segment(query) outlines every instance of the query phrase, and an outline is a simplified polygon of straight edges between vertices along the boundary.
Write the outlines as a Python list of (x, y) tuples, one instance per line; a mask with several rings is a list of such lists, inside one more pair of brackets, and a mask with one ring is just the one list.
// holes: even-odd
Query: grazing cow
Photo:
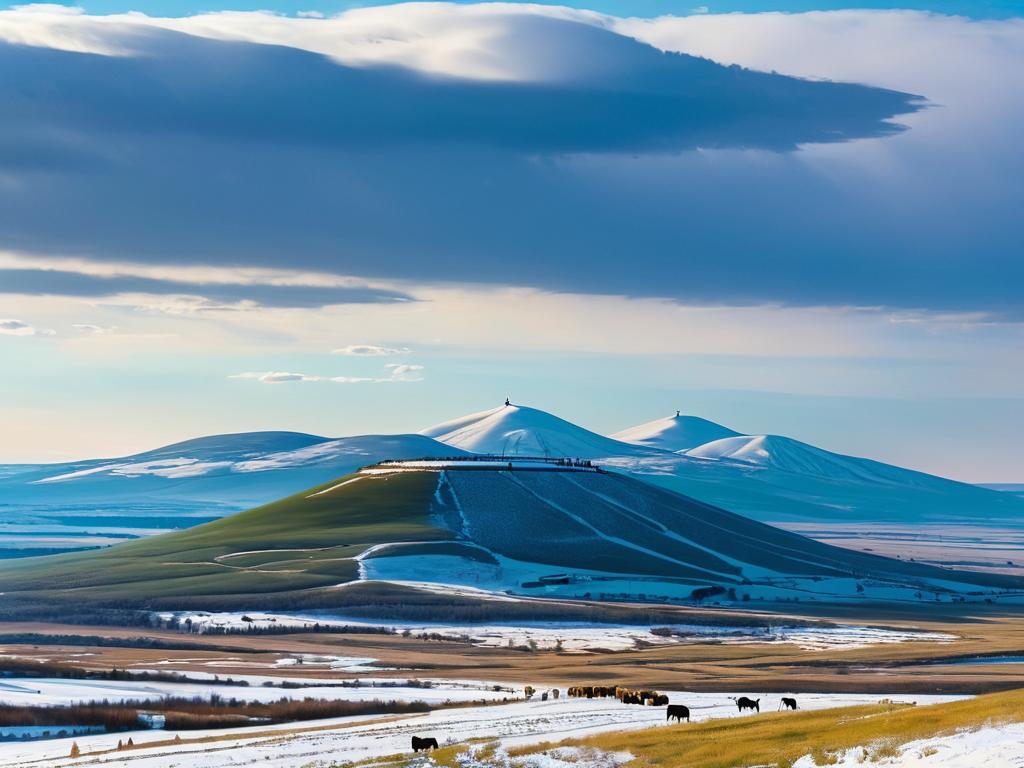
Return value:
[(735, 700), (738, 707), (739, 712), (742, 712), (746, 709), (750, 709), (759, 712), (759, 703), (760, 699), (755, 700), (745, 697), (740, 697)]
[(414, 735), (411, 740), (413, 752), (426, 751), (439, 748), (436, 738), (430, 737), (421, 738)]
[(686, 722), (690, 722), (690, 712), (687, 706), (669, 704), (667, 707), (666, 721), (670, 721), (674, 716), (680, 724), (685, 717)]
[(780, 704), (780, 709), (786, 709), (797, 710), (797, 702), (795, 698), (783, 697)]
[(551, 697), (556, 700), (559, 698), (560, 693), (559, 689), (556, 688), (551, 690)]

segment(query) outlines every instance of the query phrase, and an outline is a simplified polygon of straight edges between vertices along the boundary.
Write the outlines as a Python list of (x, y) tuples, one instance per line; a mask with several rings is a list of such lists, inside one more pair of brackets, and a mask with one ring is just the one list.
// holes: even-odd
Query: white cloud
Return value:
[(268, 371), (266, 372), (246, 372), (232, 375), (228, 378), (247, 379), (252, 379), (264, 383), (273, 384), (296, 381), (322, 381), (323, 377), (311, 376), (305, 374), (288, 372)]
[(411, 353), (408, 348), (392, 348), (374, 345), (364, 344), (356, 344), (332, 350), (332, 354), (350, 356), (366, 356), (364, 357), (399, 355)]
[(323, 382), (344, 384), (405, 382), (416, 382), (422, 380), (421, 372), (425, 366), (414, 364), (400, 364), (392, 363), (385, 366), (388, 370), (388, 375), (383, 377), (324, 376), (282, 371), (250, 372), (245, 372), (229, 376), (229, 378), (254, 380), (265, 384), (277, 384), (291, 382)]
[(32, 326), (19, 320), (13, 319), (0, 319), (0, 334), (20, 336), (47, 335), (55, 335), (55, 331), (48, 329), (39, 329)]
[(102, 15), (68, 14), (64, 6), (39, 4), (29, 14), (17, 8), (0, 12), (0, 40), (23, 44), (111, 56), (129, 56), (144, 53), (145, 37), (137, 41), (117, 35), (130, 28), (157, 27), (209, 38), (288, 46), (322, 54), (350, 66), (397, 65), (435, 74), (484, 80), (537, 81), (556, 75), (565, 68), (554, 65), (592, 64), (608, 52), (598, 49), (557, 52), (558, 62), (536, 50), (534, 56), (519, 56), (520, 46), (532, 39), (531, 18), (545, 17), (601, 26), (610, 24), (610, 17), (590, 11), (540, 5), (423, 3), (353, 9), (324, 20), (299, 11), (295, 18), (262, 11), (246, 12), (224, 11), (179, 18), (159, 18), (136, 13)]
[(390, 378), (378, 380), (381, 381), (418, 381), (422, 380), (421, 372), (425, 366), (414, 364), (400, 364), (392, 363), (385, 366), (390, 370)]
[(295, 13), (298, 18), (303, 18), (322, 19), (326, 17), (322, 12), (315, 10), (309, 10), (305, 11), (299, 11)]
[(74, 329), (82, 333), (89, 334), (102, 335), (114, 333), (118, 330), (117, 326), (102, 326), (93, 324), (78, 323), (71, 325)]

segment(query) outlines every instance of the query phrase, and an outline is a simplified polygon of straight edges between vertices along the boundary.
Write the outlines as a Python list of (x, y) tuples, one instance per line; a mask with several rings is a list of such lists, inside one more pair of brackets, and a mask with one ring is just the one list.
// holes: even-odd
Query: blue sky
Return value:
[[(370, 6), (327, 19), (254, 13), (193, 16), (189, 3), (84, 4), (85, 12), (45, 5), (0, 13), (0, 195), (0, 416), (17, 439), (0, 445), (0, 461), (39, 461), (126, 453), (206, 433), (276, 428), (335, 435), (410, 430), (498, 403), (507, 395), (607, 433), (681, 409), (745, 431), (788, 434), (830, 448), (974, 481), (1024, 481), (1015, 447), (1024, 418), (1024, 307), (1018, 219), (1024, 200), (1024, 155), (1016, 132), (1024, 117), (1024, 26), (1013, 3), (840, 10), (829, 4), (775, 6), (794, 13), (762, 15), (758, 6), (641, 3), (561, 7)], [(354, 6), (308, 4), (260, 8), (333, 14)]]

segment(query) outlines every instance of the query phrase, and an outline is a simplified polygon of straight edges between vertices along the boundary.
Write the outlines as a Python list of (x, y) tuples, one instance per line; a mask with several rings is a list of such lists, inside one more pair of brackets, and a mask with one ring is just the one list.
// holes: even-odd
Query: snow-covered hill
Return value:
[(775, 435), (739, 435), (712, 441), (680, 453), (696, 458), (737, 462), (794, 473), (828, 479), (913, 486), (919, 487), (946, 486), (953, 481), (871, 460), (834, 453), (791, 438)]
[(571, 457), (589, 459), (610, 456), (637, 456), (650, 454), (649, 450), (594, 433), (542, 410), (511, 404), (465, 416), (424, 429), (419, 433), (451, 446), (470, 452), (503, 455), (554, 457)]
[[(198, 438), (127, 457), (49, 465), (0, 466), (0, 536), (7, 532), (7, 544), (0, 543), (0, 559), (25, 546), (64, 548), (77, 545), (111, 543), (101, 537), (137, 535), (186, 526), (280, 498), (382, 460), (453, 456), (469, 452), (510, 456), (571, 457), (585, 459), (758, 520), (780, 523), (813, 523), (832, 530), (840, 523), (1019, 525), (1024, 518), (1024, 497), (1015, 493), (974, 486), (862, 458), (833, 453), (785, 436), (743, 434), (695, 416), (670, 416), (605, 437), (540, 409), (509, 405), (447, 421), (416, 434), (355, 436), (335, 439), (293, 432), (259, 432)], [(46, 533), (46, 542), (33, 544), (32, 531)]]
[(691, 449), (713, 441), (736, 436), (740, 434), (724, 426), (700, 417), (680, 414), (678, 411), (675, 416), (662, 418), (610, 435), (613, 439), (646, 447), (676, 452)]

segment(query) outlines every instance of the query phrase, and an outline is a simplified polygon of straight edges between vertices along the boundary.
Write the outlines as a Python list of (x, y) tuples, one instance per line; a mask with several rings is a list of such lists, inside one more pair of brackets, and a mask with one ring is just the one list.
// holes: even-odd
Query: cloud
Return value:
[(332, 350), (332, 354), (348, 356), (385, 356), (409, 354), (411, 350), (407, 348), (394, 348), (365, 344), (356, 344)]
[(246, 372), (232, 375), (228, 378), (254, 380), (261, 383), (276, 384), (291, 382), (323, 382), (345, 384), (407, 382), (417, 382), (422, 380), (421, 373), (425, 366), (414, 364), (387, 364), (388, 376), (378, 377), (328, 376), (278, 371), (254, 372)]
[(228, 378), (245, 379), (252, 379), (264, 383), (274, 384), (287, 382), (300, 381), (321, 381), (326, 380), (322, 377), (316, 376), (311, 376), (304, 374), (298, 373), (271, 371), (265, 372), (246, 372), (232, 375)]
[(54, 335), (55, 331), (48, 329), (38, 329), (22, 321), (14, 319), (0, 319), (0, 334), (7, 335), (22, 336), (45, 335)]
[(420, 381), (422, 377), (420, 372), (424, 369), (424, 366), (415, 364), (396, 364), (392, 363), (384, 366), (390, 370), (390, 377), (379, 381)]
[(128, 295), (165, 298), (156, 301), (139, 300), (140, 306), (171, 312), (189, 312), (262, 308), (316, 308), (330, 305), (406, 301), (411, 300), (411, 295), (403, 292), (366, 285), (283, 284), (250, 282), (241, 283), (189, 281), (129, 274), (102, 275), (56, 269), (3, 268), (0, 260), (0, 293), (31, 295), (59, 295), (94, 299)]
[[(11, 76), (0, 87), (0, 173), (12, 183), (0, 187), (0, 239), (36, 253), (100, 253), (106, 258), (166, 265), (305, 270), (377, 279), (401, 285), (472, 283), (531, 286), (544, 291), (658, 297), (711, 305), (880, 306), (912, 311), (985, 312), (1004, 319), (1024, 319), (1017, 219), (1024, 204), (1024, 153), (1015, 134), (1024, 117), (1024, 22), (974, 22), (924, 13), (854, 11), (796, 14), (714, 14), (641, 21), (552, 8), (420, 4), (368, 9), (321, 21), (256, 14), (218, 14), (179, 19), (0, 12), (0, 37), (21, 43), (0, 47), (0, 67)], [(905, 94), (924, 94), (936, 107), (923, 110)], [(238, 296), (209, 299), (217, 306), (239, 305)]]
[(117, 326), (103, 326), (92, 324), (79, 323), (71, 325), (75, 330), (85, 334), (100, 335), (105, 335), (114, 333), (118, 330)]

